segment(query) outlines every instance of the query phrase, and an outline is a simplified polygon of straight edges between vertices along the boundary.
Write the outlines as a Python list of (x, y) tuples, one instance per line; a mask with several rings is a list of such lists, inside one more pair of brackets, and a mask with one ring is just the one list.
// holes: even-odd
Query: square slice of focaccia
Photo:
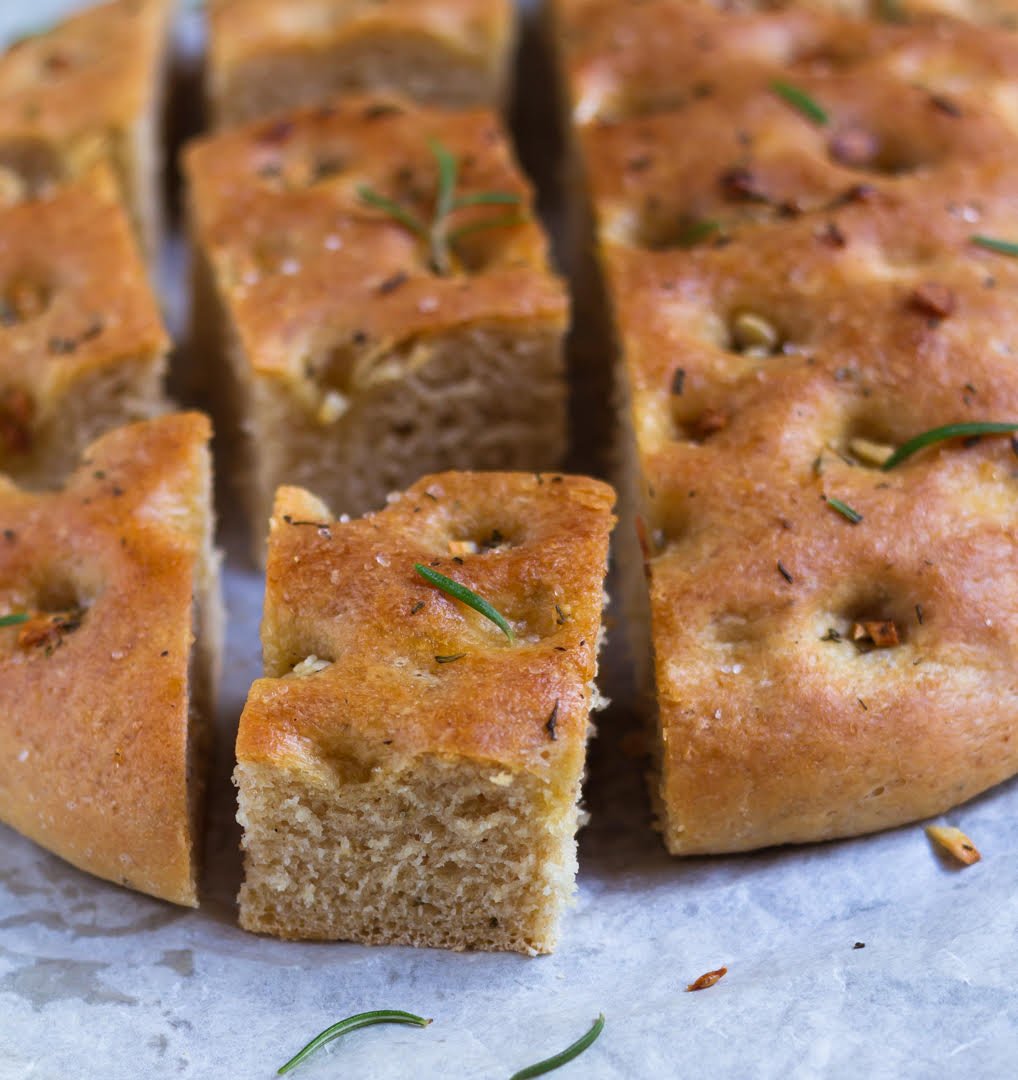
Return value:
[(381, 5), (375, 0), (211, 0), (209, 14), (208, 92), (216, 121), (223, 125), (242, 123), (279, 110), (322, 102), (345, 93), (395, 91), (421, 103), (452, 107), (507, 105), (515, 39), (515, 16), (513, 0), (389, 0)]
[(219, 640), (217, 558), (212, 546), (210, 424), (200, 414), (177, 414), (116, 429), (93, 444), (63, 491), (34, 495), (0, 479), (0, 820), (76, 866), (101, 878), (183, 905), (196, 906), (204, 780)]
[[(320, 500), (297, 488), (280, 489), (272, 521), (266, 603), (262, 630), (265, 677), (253, 685), (242, 717), (237, 744), (239, 819), (244, 827), (245, 880), (239, 897), (242, 927), (283, 937), (545, 953), (554, 947), (561, 913), (574, 888), (579, 798), (591, 709), (599, 706), (595, 679), (613, 491), (597, 481), (554, 474), (448, 473), (424, 478), (378, 514), (338, 523)], [(415, 564), (440, 572), (495, 607), (514, 635), (417, 574)]]
[(1015, 749), (1018, 570), (1018, 459), (1007, 431), (980, 439), (944, 438), (896, 463), (890, 456), (918, 436), (953, 424), (1018, 423), (1017, 330), (1009, 298), (1018, 282), (1013, 254), (1018, 146), (1012, 102), (1018, 67), (1018, 42), (1009, 34), (951, 21), (912, 25), (876, 24), (803, 11), (723, 13), (692, 4), (667, 28), (660, 14), (681, 4), (558, 4), (570, 16), (561, 51), (576, 158), (617, 334), (627, 522), (620, 531), (630, 608), (656, 696), (656, 773), (652, 789), (668, 849), (688, 855), (854, 835), (939, 813), (1018, 772)]
[[(225, 388), (220, 407), (241, 436), (250, 512), (256, 537), (262, 538), (277, 485), (296, 482), (318, 492), (338, 515), (381, 508), (388, 492), (403, 488), (425, 472), (451, 467), (532, 469), (557, 467), (565, 446), (565, 382), (561, 347), (569, 312), (564, 286), (548, 267), (546, 238), (531, 215), (531, 193), (495, 115), (486, 110), (447, 112), (371, 97), (286, 114), (198, 141), (187, 154), (193, 238), (197, 255), (196, 354)], [(444, 215), (438, 205), (444, 192), (462, 202)]]
[(161, 129), (168, 49), (173, 0), (113, 0), (78, 11), (62, 21), (16, 40), (0, 57), (0, 203), (39, 194), (66, 180), (86, 174), (97, 162), (108, 162), (117, 177), (133, 222), (149, 259), (156, 254), (161, 233), (162, 174)]
[(92, 440), (112, 428), (166, 411), (168, 404), (163, 388), (168, 340), (126, 215), (117, 198), (115, 182), (104, 167), (85, 180), (75, 181), (47, 195), (0, 209), (0, 471), (26, 487), (58, 487)]

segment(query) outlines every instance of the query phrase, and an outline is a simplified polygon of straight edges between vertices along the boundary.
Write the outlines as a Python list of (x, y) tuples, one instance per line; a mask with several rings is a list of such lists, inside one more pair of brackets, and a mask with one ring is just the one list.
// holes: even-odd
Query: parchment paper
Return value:
[[(732, 858), (676, 860), (667, 856), (650, 826), (639, 761), (620, 752), (618, 742), (627, 720), (624, 702), (601, 716), (587, 787), (592, 823), (582, 834), (578, 896), (555, 956), (540, 959), (337, 944), (291, 944), (247, 935), (236, 927), (234, 899), (240, 875), (232, 786), (232, 740), (247, 688), (259, 672), (257, 631), (262, 586), (235, 542), (226, 581), (229, 625), (204, 903), (199, 911), (181, 910), (92, 879), (0, 826), (0, 1080), (136, 1080), (140, 1078), (267, 1078), (312, 1035), (343, 1016), (366, 1009), (401, 1008), (435, 1018), (430, 1028), (375, 1027), (342, 1039), (300, 1067), (299, 1077), (496, 1079), (567, 1046), (603, 1011), (608, 1025), (594, 1048), (558, 1074), (564, 1078), (767, 1077), (1008, 1077), (1018, 1074), (1018, 994), (1015, 983), (1018, 906), (1018, 784), (1010, 783), (948, 816), (978, 844), (985, 861), (960, 871), (937, 858), (919, 825), (861, 840)], [(39, 22), (60, 2), (6, 3), (0, 13), (0, 31)], [(708, 991), (685, 993), (686, 983), (724, 964), (729, 974)], [(179, 319), (180, 295), (170, 293), (172, 322)], [(609, 666), (619, 668), (617, 629)]]

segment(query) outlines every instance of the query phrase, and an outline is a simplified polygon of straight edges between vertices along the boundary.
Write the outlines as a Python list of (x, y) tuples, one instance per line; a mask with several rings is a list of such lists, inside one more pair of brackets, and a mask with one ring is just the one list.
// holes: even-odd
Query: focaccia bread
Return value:
[[(1018, 146), (1010, 98), (1018, 70), (1018, 41), (953, 21), (924, 26), (877, 25), (810, 14), (722, 14), (694, 5), (667, 31), (661, 13), (681, 5), (650, 2), (615, 6), (597, 26), (591, 4), (561, 4), (583, 12), (565, 60), (577, 148), (619, 342), (628, 509), (637, 527), (622, 529), (631, 604), (652, 669), (657, 715), (654, 796), (667, 845), (676, 854), (723, 852), (858, 834), (940, 813), (1018, 772), (1013, 730), (1018, 708), (1018, 517), (1016, 449), (1007, 436), (943, 440), (885, 471), (887, 456), (920, 434), (954, 423), (1018, 422), (1018, 330), (1009, 297), (1018, 280), (1013, 253)], [(623, 12), (636, 11), (623, 47), (609, 49)]]
[(93, 444), (64, 491), (32, 495), (0, 478), (0, 819), (81, 869), (108, 880), (180, 904), (196, 906), (202, 803), (219, 640), (217, 558), (212, 547), (210, 425), (200, 414), (177, 414), (117, 429)]
[[(255, 534), (261, 538), (277, 485), (294, 482), (316, 490), (338, 515), (380, 509), (388, 492), (407, 486), (424, 472), (451, 467), (533, 469), (557, 466), (566, 445), (562, 345), (568, 314), (564, 285), (548, 269), (545, 236), (530, 214), (531, 194), (494, 115), (485, 109), (448, 113), (377, 98), (350, 98), (331, 106), (300, 111), (200, 140), (186, 154), (197, 268), (195, 336), (202, 369), (230, 387), (223, 403), (242, 439), (249, 508)], [(441, 159), (458, 165), (454, 193), (469, 202), (495, 196), (514, 201), (468, 205), (441, 219), (436, 212)], [(419, 236), (403, 219), (412, 213), (424, 227), (443, 219), (452, 239)]]
[[(552, 474), (450, 473), (426, 477), (376, 515), (338, 523), (318, 499), (299, 489), (281, 489), (272, 518), (266, 603), (262, 633), (266, 677), (254, 684), (241, 720), (237, 746), (238, 818), (244, 827), (245, 879), (239, 898), (242, 927), (283, 937), (543, 953), (555, 945), (559, 917), (574, 888), (579, 798), (591, 708), (599, 707), (595, 683), (613, 491), (598, 481)], [(491, 621), (417, 575), (414, 564), (426, 564), (493, 605), (513, 629), (513, 642)]]
[(166, 411), (168, 404), (163, 389), (168, 340), (127, 220), (115, 192), (115, 182), (104, 168), (90, 179), (104, 182), (75, 181), (49, 195), (0, 208), (0, 470), (25, 487), (57, 487), (76, 464), (87, 445), (112, 428)]
[(515, 43), (515, 9), (511, 0), (389, 0), (382, 5), (375, 0), (210, 0), (208, 91), (215, 120), (225, 126), (249, 121), (278, 110), (319, 103), (345, 93), (395, 91), (421, 103), (452, 107), (506, 105)]
[(79, 11), (61, 22), (15, 41), (0, 57), (0, 203), (36, 196), (68, 179), (85, 175), (98, 161), (111, 164), (148, 257), (155, 256), (161, 232), (162, 173), (161, 132), (172, 0), (112, 0)]

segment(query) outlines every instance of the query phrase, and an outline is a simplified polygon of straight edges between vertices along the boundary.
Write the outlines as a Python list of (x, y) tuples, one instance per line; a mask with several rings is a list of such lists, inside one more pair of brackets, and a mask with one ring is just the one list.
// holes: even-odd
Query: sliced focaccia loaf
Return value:
[(407, 486), (423, 472), (451, 467), (536, 469), (557, 466), (565, 445), (565, 388), (561, 344), (568, 320), (563, 284), (549, 271), (544, 234), (530, 216), (530, 192), (495, 116), (485, 109), (450, 113), (377, 98), (359, 98), (281, 116), (197, 142), (187, 155), (194, 240), (199, 256), (195, 333), (203, 368), (231, 386), (223, 404), (243, 440), (248, 501), (256, 533), (261, 537), (279, 483), (299, 483), (317, 491), (339, 515), (381, 508), (387, 492)]
[(102, 433), (125, 423), (154, 416), (169, 407), (162, 387), (169, 343), (125, 214), (118, 200), (111, 175), (103, 168), (50, 194), (0, 209), (0, 471), (27, 487), (57, 487), (74, 467), (84, 449)]
[(198, 414), (178, 414), (117, 429), (94, 444), (63, 491), (31, 495), (0, 479), (0, 819), (80, 868), (105, 879), (179, 904), (196, 905), (202, 802), (218, 644), (217, 558), (213, 550), (208, 420)]
[[(652, 788), (667, 844), (676, 854), (729, 851), (857, 834), (941, 812), (1018, 771), (1012, 736), (1018, 701), (1014, 608), (1018, 595), (1014, 450), (1007, 433), (1018, 418), (1018, 379), (1010, 359), (1018, 344), (1008, 297), (1015, 284), (1014, 204), (1018, 138), (1010, 102), (1018, 70), (1018, 44), (1012, 35), (947, 20), (924, 25), (876, 24), (804, 11), (729, 13), (653, 0), (637, 6), (562, 1), (564, 70), (578, 166), (617, 332), (629, 527), (623, 529), (631, 601), (656, 695), (658, 773)], [(924, 434), (932, 445), (911, 453)]]
[(114, 0), (82, 9), (65, 20), (16, 40), (0, 57), (0, 203), (39, 194), (66, 180), (86, 174), (99, 161), (112, 166), (148, 257), (156, 254), (161, 228), (161, 124), (166, 75), (166, 60), (173, 0)]
[(209, 94), (215, 118), (222, 125), (241, 123), (283, 109), (323, 102), (346, 92), (397, 91), (418, 102), (453, 107), (498, 106), (506, 101), (515, 41), (515, 18), (512, 0), (388, 0), (383, 4), (366, 0), (212, 0), (210, 7)]
[[(272, 520), (263, 642), (266, 677), (253, 686), (242, 717), (237, 746), (240, 820), (244, 827), (245, 879), (240, 898), (243, 927), (284, 937), (540, 952), (552, 950), (562, 909), (574, 888), (579, 795), (594, 687), (613, 492), (597, 481), (551, 474), (446, 474), (424, 478), (377, 515), (338, 523), (319, 500), (298, 489), (281, 489)], [(440, 574), (494, 607), (502, 627), (420, 573)]]

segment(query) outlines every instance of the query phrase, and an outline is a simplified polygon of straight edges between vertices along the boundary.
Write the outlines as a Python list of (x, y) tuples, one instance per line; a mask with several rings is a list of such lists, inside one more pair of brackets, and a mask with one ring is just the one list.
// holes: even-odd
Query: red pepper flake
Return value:
[(909, 296), (909, 305), (920, 313), (937, 318), (944, 318), (950, 315), (955, 311), (956, 305), (955, 295), (951, 289), (945, 285), (933, 282), (927, 282), (915, 288)]
[(700, 976), (692, 983), (686, 986), (686, 992), (693, 992), (703, 990), (712, 987), (722, 978), (727, 974), (727, 967), (721, 967), (721, 968), (708, 972)]
[(852, 632), (852, 641), (869, 641), (877, 648), (884, 648), (896, 646), (900, 641), (896, 625), (892, 620), (863, 620), (854, 624)]

